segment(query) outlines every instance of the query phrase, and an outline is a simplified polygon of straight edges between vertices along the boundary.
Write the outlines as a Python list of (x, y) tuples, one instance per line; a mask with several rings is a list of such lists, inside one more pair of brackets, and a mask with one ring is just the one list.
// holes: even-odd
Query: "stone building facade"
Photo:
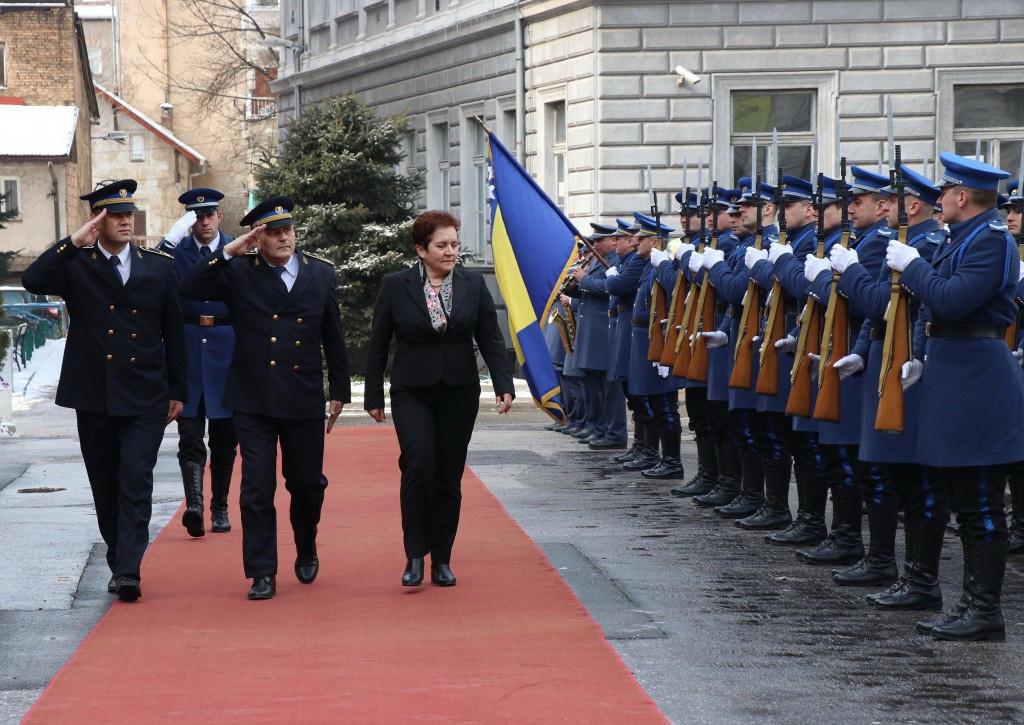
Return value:
[[(979, 138), (984, 159), (1016, 172), (1024, 130), (1024, 2), (1013, 0), (737, 0), (729, 2), (575, 2), (563, 0), (318, 0), (282, 0), (282, 34), (293, 43), (276, 84), (283, 128), (301, 108), (338, 94), (355, 93), (382, 113), (407, 113), (415, 130), (406, 141), (407, 163), (427, 173), (421, 207), (447, 206), (464, 220), (464, 239), (482, 265), (490, 261), (484, 207), (483, 155), (477, 115), (512, 148), (520, 126), (519, 150), (528, 169), (580, 227), (649, 206), (644, 173), (649, 164), (663, 211), (682, 183), (684, 159), (695, 185), (698, 161), (713, 168), (718, 183), (729, 184), (749, 168), (751, 141), (758, 141), (762, 171), (773, 128), (779, 129), (780, 161), (788, 173), (834, 172), (839, 152), (854, 163), (876, 166), (884, 152), (886, 103), (893, 103), (895, 139), (908, 162), (933, 174), (937, 152), (950, 148), (973, 155)], [(676, 65), (700, 77), (680, 83)]]
[[(88, 216), (88, 206), (77, 198), (92, 189), (90, 134), (92, 125), (98, 115), (82, 26), (75, 16), (70, 0), (63, 2), (0, 2), (0, 102), (5, 108), (5, 152), (0, 152), (0, 194), (6, 194), (18, 209), (18, 217), (5, 222), (5, 229), (0, 232), (0, 251), (21, 251), (13, 262), (12, 271), (19, 272), (50, 243), (81, 226)], [(41, 131), (35, 119), (45, 119), (48, 127), (70, 135), (58, 144), (32, 135)], [(58, 117), (67, 117), (69, 108), (77, 109), (70, 129), (64, 129)], [(54, 110), (46, 114), (43, 106)]]

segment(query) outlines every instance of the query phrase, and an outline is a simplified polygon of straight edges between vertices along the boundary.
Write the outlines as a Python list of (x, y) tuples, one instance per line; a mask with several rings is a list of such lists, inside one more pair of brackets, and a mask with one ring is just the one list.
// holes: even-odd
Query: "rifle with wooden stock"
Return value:
[[(791, 376), (791, 389), (785, 411), (787, 415), (794, 415), (807, 417), (811, 415), (812, 371), (812, 361), (809, 354), (819, 354), (821, 339), (821, 309), (814, 297), (809, 294), (798, 320), (799, 330)], [(824, 174), (819, 172), (817, 180), (817, 189), (815, 201), (817, 212), (816, 247), (815, 254), (819, 259), (825, 256), (826, 233), (824, 229), (824, 215), (825, 205), (823, 196), (824, 182)]]
[[(699, 295), (699, 285), (690, 283), (685, 300), (680, 325), (679, 334), (676, 341), (675, 354), (672, 367), (672, 375), (681, 378), (688, 378), (693, 349), (690, 343), (690, 338), (694, 333), (697, 311), (696, 302)], [(705, 219), (703, 215), (703, 209), (702, 200), (698, 199), (698, 215), (701, 221), (696, 249), (696, 253), (702, 253), (706, 245), (705, 240)]]
[[(1016, 194), (1018, 198), (1012, 201), (1014, 210), (1018, 213), (1024, 213), (1024, 144), (1022, 144), (1018, 172), (1017, 189)], [(1014, 321), (1007, 328), (1004, 338), (1012, 352), (1017, 348), (1017, 335), (1020, 328), (1021, 318), (1020, 299), (1015, 296), (1018, 306)], [(1018, 237), (1018, 245), (1021, 264), (1024, 265), (1024, 225)]]
[[(681, 266), (677, 272), (669, 309), (665, 340), (661, 357), (659, 363), (664, 366), (673, 366), (677, 355), (678, 343), (683, 317), (684, 305), (688, 292), (688, 286), (684, 270)], [(686, 208), (687, 201), (689, 197), (689, 187), (684, 187), (682, 211), (683, 235), (685, 241), (689, 236), (689, 215)]]
[[(665, 292), (661, 284), (655, 278), (652, 282), (649, 325), (648, 323), (649, 343), (647, 358), (649, 362), (659, 362), (664, 348), (665, 340), (665, 332), (662, 328), (662, 323), (665, 319), (667, 314), (665, 297)], [(658, 207), (657, 196), (653, 186), (650, 165), (647, 169), (647, 179), (651, 203), (651, 212), (654, 217), (658, 231), (655, 248), (661, 250), (663, 246), (661, 234), (660, 211)]]
[[(878, 391), (880, 398), (875, 423), (875, 430), (901, 433), (904, 428), (904, 403), (901, 376), (903, 365), (912, 358), (912, 332), (909, 311), (909, 302), (900, 285), (901, 273), (893, 269), (889, 302), (885, 316), (885, 334), (883, 343), (882, 362), (878, 385)], [(901, 171), (901, 147), (897, 145), (894, 150), (894, 162), (890, 174), (898, 205), (898, 242), (906, 244), (908, 233), (908, 223), (904, 199), (904, 180)]]
[[(706, 325), (710, 322), (710, 328), (714, 328), (716, 297), (714, 290), (710, 283), (710, 271), (704, 268), (694, 315), (695, 319), (690, 344), (691, 359), (688, 369), (687, 379), (698, 382), (706, 382), (708, 375), (708, 354), (707, 341), (701, 333), (707, 329)], [(701, 216), (702, 238), (709, 204), (711, 208), (712, 224), (710, 231), (710, 242), (704, 245), (714, 249), (718, 249), (719, 233), (717, 228), (718, 218), (718, 208), (715, 202), (718, 190), (717, 182), (712, 182), (710, 196), (706, 196)]]
[[(758, 334), (757, 325), (761, 315), (761, 300), (760, 291), (755, 280), (751, 276), (743, 299), (737, 339), (734, 351), (734, 366), (728, 383), (730, 388), (750, 389), (754, 383), (753, 376), (753, 338)], [(762, 250), (763, 234), (762, 201), (760, 197), (760, 175), (756, 175), (753, 180), (753, 200), (756, 212), (756, 227), (753, 249)], [(756, 169), (756, 153), (753, 153), (753, 168)]]
[[(849, 353), (848, 304), (845, 298), (838, 293), (839, 274), (834, 272), (832, 279), (825, 317), (818, 371), (818, 381), (819, 389), (813, 413), (815, 419), (838, 422), (841, 415), (841, 383), (838, 370), (834, 366), (835, 362)], [(846, 187), (847, 160), (844, 156), (841, 160), (841, 170), (838, 192), (841, 208), (841, 236), (838, 243), (844, 248), (848, 248), (851, 235), (850, 223), (848, 213), (849, 192)]]
[[(760, 366), (755, 390), (757, 394), (774, 395), (778, 393), (778, 350), (774, 345), (785, 336), (785, 309), (783, 299), (784, 293), (778, 279), (774, 277), (764, 314), (766, 319), (765, 332), (760, 349)], [(777, 177), (778, 181), (775, 199), (776, 215), (779, 231), (779, 243), (785, 245), (788, 241), (788, 234), (786, 224), (784, 197), (785, 186), (781, 165)]]

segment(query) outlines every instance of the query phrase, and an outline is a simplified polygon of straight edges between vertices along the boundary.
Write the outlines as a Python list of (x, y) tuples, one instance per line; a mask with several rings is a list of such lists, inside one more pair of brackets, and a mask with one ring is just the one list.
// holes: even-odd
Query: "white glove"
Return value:
[(913, 385), (919, 381), (923, 373), (923, 362), (915, 359), (903, 364), (901, 370), (901, 384), (904, 391), (908, 389)]
[(841, 358), (832, 365), (837, 371), (841, 381), (863, 370), (865, 366), (863, 358), (859, 355), (855, 354), (850, 354)]
[(611, 266), (606, 272), (606, 277), (615, 277), (619, 275), (619, 272), (616, 266)]
[(813, 282), (821, 272), (832, 270), (829, 260), (822, 258), (821, 259), (813, 255), (808, 255), (805, 260), (804, 267), (804, 275), (808, 282)]
[(886, 255), (886, 264), (892, 269), (899, 272), (903, 272), (910, 263), (915, 259), (921, 258), (917, 249), (909, 245), (902, 243), (897, 240), (891, 240), (888, 245)]
[(657, 370), (658, 375), (662, 378), (667, 378), (672, 370), (668, 366), (658, 365)]
[(705, 254), (695, 252), (690, 255), (688, 262), (688, 267), (691, 273), (695, 274), (702, 269)]
[(713, 249), (709, 247), (704, 250), (703, 257), (703, 263), (705, 268), (709, 270), (713, 268), (718, 263), (724, 261), (725, 257), (724, 251), (717, 249)]
[(1024, 280), (1024, 263), (1022, 263), (1019, 267), (1018, 279), (1018, 283), (1023, 280)]
[(678, 247), (675, 255), (677, 259), (681, 260), (686, 253), (695, 251), (695, 246), (688, 242), (681, 242)]
[(187, 234), (189, 230), (195, 222), (197, 217), (195, 212), (191, 210), (187, 212), (172, 225), (170, 229), (164, 237), (168, 247), (176, 247)]
[(840, 274), (844, 273), (851, 265), (859, 263), (859, 258), (856, 250), (845, 248), (837, 244), (832, 247), (830, 253), (830, 259), (832, 268)]
[(1024, 350), (1018, 348), (1011, 353), (1015, 361), (1024, 368)]
[(762, 339), (760, 335), (756, 335), (751, 338), (751, 346), (753, 347), (757, 347), (760, 345), (761, 339)]
[(774, 346), (777, 350), (788, 353), (794, 352), (796, 347), (797, 342), (796, 338), (791, 335), (787, 335), (787, 336), (777, 341)]
[(656, 268), (663, 262), (668, 260), (670, 256), (667, 252), (652, 247), (650, 254), (649, 261), (652, 266)]
[(765, 250), (758, 250), (753, 247), (748, 247), (745, 253), (744, 262), (747, 269), (752, 269), (758, 261), (768, 259), (768, 252)]
[(701, 336), (705, 338), (707, 348), (711, 349), (715, 348), (722, 347), (728, 344), (728, 336), (725, 332), (719, 331), (714, 331), (710, 332), (702, 332)]
[(768, 260), (774, 264), (775, 264), (780, 257), (788, 254), (792, 254), (793, 248), (787, 244), (781, 244), (777, 242), (771, 242), (768, 254)]

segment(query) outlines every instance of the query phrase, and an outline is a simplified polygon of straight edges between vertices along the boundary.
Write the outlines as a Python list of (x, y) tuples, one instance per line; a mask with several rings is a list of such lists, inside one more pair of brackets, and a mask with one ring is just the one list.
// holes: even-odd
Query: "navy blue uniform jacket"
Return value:
[(62, 296), (66, 303), (71, 321), (55, 400), (59, 406), (114, 416), (167, 416), (170, 399), (187, 402), (184, 328), (170, 256), (133, 247), (129, 279), (125, 285), (103, 254), (94, 247), (77, 248), (68, 236), (48, 249), (24, 271), (22, 281), (29, 292)]

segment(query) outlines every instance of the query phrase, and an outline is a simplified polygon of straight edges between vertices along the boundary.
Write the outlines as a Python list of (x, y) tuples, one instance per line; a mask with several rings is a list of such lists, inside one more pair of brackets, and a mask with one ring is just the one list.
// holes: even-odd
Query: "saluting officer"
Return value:
[[(234, 333), (227, 304), (216, 300), (196, 300), (185, 298), (181, 302), (184, 317), (188, 366), (188, 400), (178, 421), (179, 443), (178, 457), (186, 500), (182, 523), (190, 535), (196, 537), (205, 535), (203, 481), (207, 452), (204, 442), (208, 419), (211, 493), (211, 532), (228, 532), (231, 528), (228, 516), (228, 495), (237, 446), (231, 410), (222, 403), (234, 346)], [(225, 195), (213, 189), (197, 188), (184, 192), (177, 200), (186, 208), (186, 215), (174, 225), (158, 248), (174, 256), (174, 269), (180, 281), (192, 266), (211, 257), (233, 239), (219, 230), (222, 219), (218, 204)], [(191, 222), (191, 234), (182, 226)]]
[(129, 179), (111, 183), (79, 198), (89, 202), (94, 217), (79, 230), (49, 248), (25, 270), (21, 281), (32, 293), (60, 295), (66, 301), (71, 319), (56, 399), (57, 405), (75, 409), (82, 453), (92, 491), (100, 533), (107, 546), (107, 562), (113, 574), (107, 589), (126, 602), (141, 597), (140, 565), (149, 540), (154, 467), (166, 424), (180, 415), (186, 395), (184, 331), (170, 256), (133, 245), (136, 181)]
[(277, 447), (280, 442), (285, 485), (291, 495), (290, 516), (296, 547), (295, 575), (304, 584), (313, 583), (319, 570), (316, 536), (327, 480), (323, 474), (324, 426), (323, 366), (326, 359), (331, 414), (326, 427), (328, 433), (350, 397), (349, 365), (338, 305), (334, 270), (332, 264), (307, 252), (296, 251), (291, 199), (275, 196), (254, 207), (239, 223), (252, 229), (225, 246), (208, 260), (192, 267), (181, 282), (181, 293), (191, 298), (225, 300), (235, 326), (236, 342), (223, 403), (234, 411), (234, 421), (242, 455), (241, 508), (245, 576), (254, 580), (247, 596), (253, 600), (271, 599), (276, 592), (277, 556), (275, 496)]
[[(944, 220), (950, 225), (950, 238), (927, 263), (915, 247), (892, 240), (887, 249), (886, 265), (902, 274), (901, 285), (922, 302), (927, 338), (924, 360), (904, 364), (904, 384), (921, 384), (921, 420), (918, 436), (918, 456), (936, 487), (933, 495), (956, 510), (966, 560), (961, 603), (948, 615), (918, 623), (918, 629), (940, 639), (1000, 641), (1006, 637), (1000, 603), (1007, 553), (1007, 531), (1004, 501), (1007, 465), (1024, 458), (1024, 378), (1003, 337), (1016, 316), (1014, 290), (1018, 282), (1020, 261), (1016, 245), (996, 210), (997, 186), (1009, 173), (977, 161), (946, 152), (939, 155), (945, 170), (940, 185)], [(934, 550), (926, 554), (935, 558), (942, 541), (928, 542)]]

